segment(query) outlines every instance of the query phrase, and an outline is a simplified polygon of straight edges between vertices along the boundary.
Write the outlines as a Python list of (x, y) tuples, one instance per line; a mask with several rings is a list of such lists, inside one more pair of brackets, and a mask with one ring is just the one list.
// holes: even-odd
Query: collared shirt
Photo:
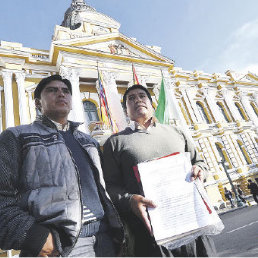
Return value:
[(147, 127), (149, 128), (146, 128), (135, 121), (130, 121), (129, 127), (133, 130), (133, 131), (138, 130), (142, 131), (147, 132), (154, 126), (156, 126), (157, 121), (158, 121), (156, 117), (152, 117), (151, 120), (151, 122), (149, 126)]
[(59, 131), (68, 131), (70, 128), (70, 123), (69, 120), (65, 126), (64, 124), (64, 128), (62, 124), (57, 122), (50, 119), (56, 126)]

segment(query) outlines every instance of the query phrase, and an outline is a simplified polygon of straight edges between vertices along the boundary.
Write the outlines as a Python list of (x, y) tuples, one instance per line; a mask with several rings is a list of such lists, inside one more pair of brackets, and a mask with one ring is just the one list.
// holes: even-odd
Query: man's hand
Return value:
[(45, 243), (43, 247), (38, 256), (41, 257), (54, 257), (59, 256), (59, 254), (57, 250), (56, 249), (53, 237), (51, 233), (50, 232)]
[(147, 207), (155, 208), (156, 206), (152, 201), (147, 199), (140, 195), (133, 195), (130, 200), (130, 202), (131, 208), (135, 215), (136, 215), (143, 221), (150, 233), (151, 234), (152, 234), (150, 221), (149, 220), (147, 212)]
[(192, 169), (191, 181), (196, 180), (198, 177), (202, 183), (204, 180), (204, 172), (199, 166), (195, 165), (194, 166), (193, 164)]

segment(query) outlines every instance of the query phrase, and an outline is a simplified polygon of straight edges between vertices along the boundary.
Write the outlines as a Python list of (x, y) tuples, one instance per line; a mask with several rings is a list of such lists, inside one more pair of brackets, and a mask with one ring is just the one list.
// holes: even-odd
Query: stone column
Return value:
[(29, 122), (27, 108), (26, 97), (24, 85), (25, 77), (25, 73), (15, 73), (16, 80), (18, 88), (19, 109), (20, 123), (21, 125), (26, 124), (30, 123)]
[(0, 134), (3, 130), (3, 125), (2, 127), (3, 122), (2, 111), (2, 95), (3, 87), (0, 86)]
[(2, 71), (2, 75), (4, 83), (4, 87), (5, 105), (5, 114), (6, 124), (6, 128), (15, 126), (14, 119), (13, 99), (12, 86), (12, 72), (10, 71)]
[(29, 104), (30, 118), (30, 122), (34, 121), (36, 117), (36, 115), (35, 117), (36, 111), (35, 102), (32, 97), (32, 92), (34, 92), (34, 87), (32, 88), (27, 89), (28, 96), (29, 100)]
[(110, 72), (105, 71), (101, 74), (103, 74), (104, 85), (107, 99), (108, 103), (112, 116), (116, 123), (119, 131), (123, 130), (127, 126), (126, 119), (120, 100), (120, 97), (117, 88), (116, 81), (116, 77), (114, 73), (110, 73)]
[(70, 112), (69, 119), (74, 121), (77, 122), (82, 122), (85, 124), (81, 126), (80, 125), (79, 129), (84, 132), (89, 132), (88, 129), (88, 125), (86, 121), (85, 120), (84, 110), (79, 86), (79, 73), (74, 69), (70, 69), (66, 67), (62, 66), (60, 68), (60, 73), (62, 77), (67, 79), (71, 81), (72, 87), (72, 111)]

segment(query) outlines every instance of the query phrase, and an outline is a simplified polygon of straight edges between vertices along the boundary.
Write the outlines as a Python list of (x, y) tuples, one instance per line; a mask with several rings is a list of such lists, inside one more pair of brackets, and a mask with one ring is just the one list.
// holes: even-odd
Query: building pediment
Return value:
[(155, 60), (155, 57), (152, 56), (147, 53), (142, 51), (138, 48), (134, 47), (133, 45), (129, 45), (129, 44), (119, 39), (112, 39), (107, 41), (90, 44), (81, 45), (80, 47), (85, 49), (89, 49), (104, 52), (112, 55), (121, 56), (133, 57), (140, 58)]
[(226, 74), (231, 77), (232, 80), (242, 82), (253, 82), (258, 83), (258, 74), (253, 73), (249, 71), (248, 73), (239, 73), (232, 71), (227, 71)]
[(153, 61), (164, 62), (172, 64), (175, 62), (168, 58), (163, 56), (157, 51), (161, 50), (157, 47), (145, 46), (137, 42), (135, 39), (129, 38), (120, 33), (109, 33), (109, 34), (93, 36), (87, 36), (67, 39), (65, 40), (59, 40), (53, 41), (53, 45), (61, 47), (62, 46), (68, 48), (73, 49), (73, 53), (77, 49), (78, 53), (83, 53), (95, 52), (104, 55), (108, 57), (117, 59), (119, 58), (148, 60)]
[(254, 82), (258, 83), (258, 74), (250, 72), (248, 72), (246, 76), (247, 79), (253, 82)]

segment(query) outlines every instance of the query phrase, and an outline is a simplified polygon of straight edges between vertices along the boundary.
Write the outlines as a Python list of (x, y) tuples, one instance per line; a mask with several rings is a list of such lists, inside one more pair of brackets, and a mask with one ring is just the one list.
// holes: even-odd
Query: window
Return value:
[(253, 109), (255, 114), (258, 116), (258, 114), (256, 106), (253, 102), (249, 103), (251, 104), (252, 108)]
[(243, 111), (239, 103), (235, 103), (235, 105), (239, 112), (243, 120), (248, 120), (245, 116)]
[(94, 103), (90, 101), (87, 100), (83, 102), (84, 109), (86, 120), (89, 123), (95, 121), (99, 121), (99, 117), (98, 114), (97, 109)]
[(200, 102), (197, 102), (196, 104), (198, 109), (203, 121), (204, 121), (209, 124), (210, 122), (210, 121), (207, 116), (205, 112), (204, 108)]
[(250, 158), (249, 158), (245, 148), (244, 149), (243, 144), (238, 141), (238, 145), (241, 152), (247, 164), (251, 164), (253, 162), (250, 162)]
[(218, 102), (217, 101), (217, 105), (219, 109), (223, 115), (224, 119), (228, 122), (230, 122), (230, 121), (226, 114), (223, 106), (222, 103)]

